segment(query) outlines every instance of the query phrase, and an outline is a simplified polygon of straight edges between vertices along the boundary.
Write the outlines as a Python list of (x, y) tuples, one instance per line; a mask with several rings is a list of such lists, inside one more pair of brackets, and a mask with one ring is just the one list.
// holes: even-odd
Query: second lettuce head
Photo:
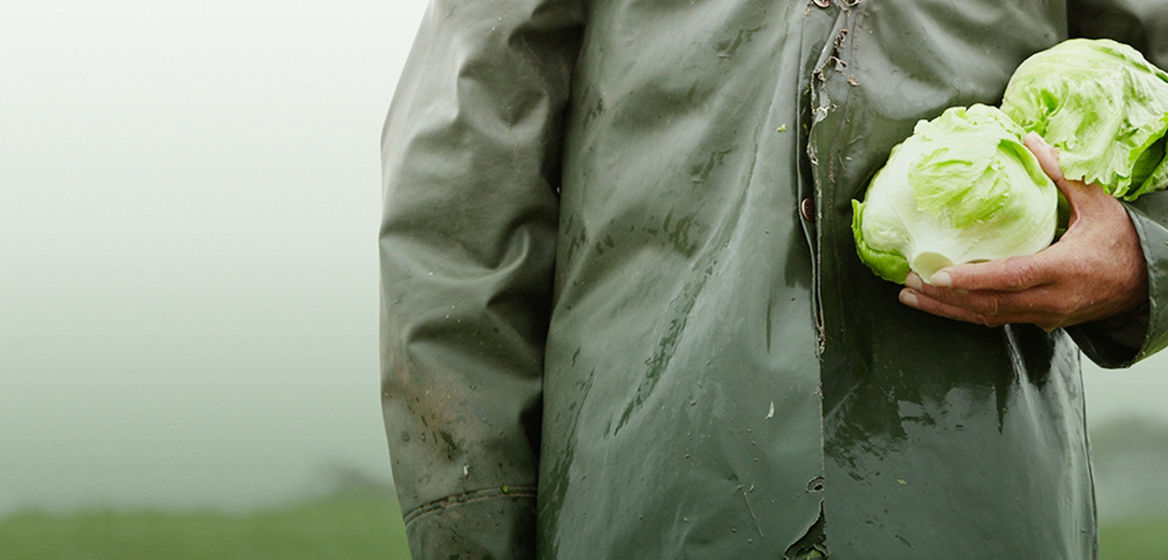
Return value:
[(1114, 196), (1132, 200), (1144, 193), (1163, 188), (1168, 180), (1168, 167), (1165, 163), (1165, 134), (1168, 130), (1168, 74), (1151, 64), (1135, 48), (1110, 40), (1071, 39), (1031, 56), (1016, 69), (1005, 91), (1002, 110), (1026, 130), (1036, 132), (1060, 152), (1060, 165), (1067, 177), (1097, 184)]

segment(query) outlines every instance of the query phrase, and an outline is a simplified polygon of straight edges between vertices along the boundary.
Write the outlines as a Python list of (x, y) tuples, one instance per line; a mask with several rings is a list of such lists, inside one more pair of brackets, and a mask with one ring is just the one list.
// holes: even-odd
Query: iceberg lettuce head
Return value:
[(975, 104), (968, 108), (952, 107), (934, 120), (917, 122), (913, 135), (892, 149), (887, 164), (874, 175), (863, 202), (853, 200), (853, 232), (860, 259), (880, 277), (902, 284), (910, 269), (927, 281), (941, 267), (954, 264), (983, 261), (1038, 252), (1050, 244), (1056, 231), (1058, 190), (1041, 168), (1035, 156), (1021, 143), (1025, 131), (997, 108)]
[(1168, 130), (1168, 74), (1151, 64), (1135, 48), (1110, 40), (1071, 39), (1025, 59), (1014, 73), (1004, 95), (1002, 110), (1026, 130), (1036, 132), (1059, 151), (1060, 166), (1068, 178), (1099, 184), (1108, 194), (1132, 200), (1144, 193), (1168, 187), (1168, 168), (1165, 164), (1165, 135)]

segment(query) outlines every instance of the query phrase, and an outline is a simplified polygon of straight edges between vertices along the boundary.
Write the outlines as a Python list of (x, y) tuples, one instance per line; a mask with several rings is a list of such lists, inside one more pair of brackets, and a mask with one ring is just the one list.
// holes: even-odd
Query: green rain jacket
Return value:
[(1029, 324), (992, 329), (931, 316), (897, 303), (898, 286), (878, 279), (854, 255), (850, 203), (918, 119), (934, 117), (948, 106), (999, 102), (1008, 78), (1023, 58), (1070, 36), (1109, 36), (1136, 46), (1161, 66), (1168, 65), (1168, 1), (1153, 0), (434, 0), (425, 17), (384, 129), (385, 192), (381, 232), (383, 401), (393, 472), (415, 558), (577, 559), (778, 558), (829, 553), (835, 558), (1092, 558), (1098, 553), (1078, 350), (1104, 366), (1123, 367), (1161, 348), (1168, 340), (1168, 195), (1149, 195), (1129, 208), (1147, 258), (1151, 301), (1138, 313), (1048, 334)]

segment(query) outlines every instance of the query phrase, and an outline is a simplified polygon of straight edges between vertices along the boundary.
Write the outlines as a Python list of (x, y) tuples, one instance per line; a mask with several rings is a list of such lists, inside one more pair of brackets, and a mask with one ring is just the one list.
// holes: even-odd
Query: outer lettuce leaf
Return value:
[(1034, 253), (1051, 244), (1056, 228), (1057, 189), (1022, 143), (1023, 130), (998, 109), (980, 104), (967, 108), (952, 107), (932, 121), (918, 121), (913, 135), (893, 149), (886, 165), (872, 178), (864, 203), (854, 202), (853, 230), (860, 259), (880, 277), (902, 284), (910, 268), (928, 281), (936, 270), (946, 265)]
[(903, 255), (895, 251), (879, 251), (867, 245), (861, 232), (863, 205), (860, 201), (852, 200), (853, 213), (852, 228), (859, 256), (875, 273), (886, 280), (903, 284), (910, 269), (909, 264)]
[(1165, 163), (1165, 135), (1168, 130), (1168, 74), (1151, 64), (1135, 48), (1110, 40), (1072, 39), (1036, 54), (1022, 63), (1010, 79), (1001, 109), (1025, 129), (1041, 135), (1060, 151), (1060, 165), (1068, 177), (1097, 183), (1114, 196), (1132, 200), (1144, 193), (1168, 187), (1168, 167)]

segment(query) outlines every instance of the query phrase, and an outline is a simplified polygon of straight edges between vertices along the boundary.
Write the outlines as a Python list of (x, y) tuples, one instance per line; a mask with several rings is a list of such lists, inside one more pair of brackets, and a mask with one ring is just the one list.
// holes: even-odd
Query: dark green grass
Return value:
[(1113, 522), (1105, 524), (1101, 527), (1100, 542), (1101, 556), (1102, 560), (1168, 560), (1168, 516), (1142, 519), (1134, 519), (1121, 522)]
[[(141, 511), (131, 512), (104, 510), (65, 515), (25, 512), (0, 519), (0, 560), (114, 560), (158, 559), (179, 560), (231, 559), (266, 560), (324, 559), (351, 560), (372, 559), (409, 560), (402, 523), (392, 494), (379, 488), (362, 491), (348, 491), (275, 509), (235, 515), (212, 511), (190, 512)], [(1168, 560), (1168, 516), (1106, 523), (1101, 527), (1101, 553), (1103, 560)]]
[(374, 559), (408, 560), (404, 533), (396, 503), (385, 492), (347, 492), (274, 509), (238, 515), (210, 511), (181, 513), (158, 511), (125, 512), (113, 511), (95, 511), (60, 516), (34, 512), (19, 513), (0, 520), (0, 558), (30, 560), (166, 559), (170, 560), (243, 559)]

